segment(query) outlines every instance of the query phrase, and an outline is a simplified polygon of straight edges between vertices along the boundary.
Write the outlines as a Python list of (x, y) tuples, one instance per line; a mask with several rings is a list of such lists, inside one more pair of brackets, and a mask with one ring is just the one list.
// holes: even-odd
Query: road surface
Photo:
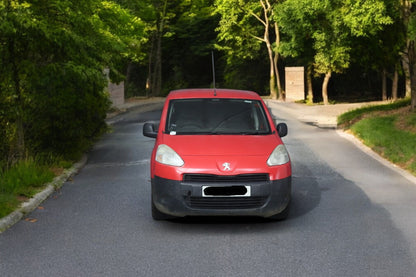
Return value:
[(151, 217), (149, 161), (153, 140), (142, 136), (143, 121), (158, 119), (160, 111), (144, 112), (133, 110), (114, 119), (113, 132), (106, 135), (92, 149), (86, 166), (28, 217), (0, 235), (0, 276), (321, 276), (416, 276), (416, 185), (363, 152), (352, 143), (338, 135), (335, 130), (321, 129), (299, 122), (275, 104), (271, 107), (277, 119), (288, 124), (290, 133), (284, 139), (293, 161), (293, 200), (291, 213), (286, 221), (275, 222), (254, 218), (201, 218), (173, 221), (153, 221)]

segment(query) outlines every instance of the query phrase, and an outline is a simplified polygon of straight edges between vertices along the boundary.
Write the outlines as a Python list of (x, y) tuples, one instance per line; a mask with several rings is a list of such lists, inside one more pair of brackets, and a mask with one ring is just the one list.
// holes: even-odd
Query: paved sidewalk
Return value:
[(150, 98), (140, 97), (135, 97), (133, 98), (127, 99), (124, 104), (114, 107), (112, 111), (108, 113), (107, 114), (106, 122), (110, 125), (114, 123), (113, 118), (118, 115), (127, 112), (127, 111), (132, 109), (139, 108), (143, 109), (145, 111), (149, 111), (163, 106), (165, 99), (164, 97), (154, 97)]
[(337, 120), (338, 116), (344, 113), (361, 107), (386, 103), (381, 101), (375, 102), (356, 103), (346, 104), (322, 105), (312, 105), (300, 104), (292, 102), (283, 102), (276, 100), (264, 100), (270, 108), (274, 108), (281, 109), (290, 114), (291, 114), (299, 120), (306, 123), (314, 125), (321, 128), (328, 128), (337, 129)]
[(132, 98), (126, 99), (125, 103), (117, 106), (118, 107), (115, 107), (113, 111), (112, 111), (107, 114), (107, 118), (110, 118), (127, 111), (130, 109), (140, 107), (148, 106), (152, 106), (156, 104), (164, 103), (165, 99), (164, 97), (154, 97), (150, 98), (140, 97), (136, 97)]

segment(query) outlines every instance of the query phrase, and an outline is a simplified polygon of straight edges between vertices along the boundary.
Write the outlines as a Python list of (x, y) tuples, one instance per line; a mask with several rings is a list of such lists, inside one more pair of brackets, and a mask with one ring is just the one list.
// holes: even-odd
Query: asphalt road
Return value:
[(114, 130), (97, 143), (89, 155), (89, 160), (83, 170), (27, 217), (0, 235), (0, 276), (416, 276), (416, 185), (358, 149), (355, 145), (340, 136), (334, 130), (320, 129), (297, 121), (283, 111), (279, 112), (277, 104), (274, 108), (275, 117), (289, 125), (289, 135), (284, 138), (293, 162), (293, 205), (288, 220), (281, 222), (272, 222), (254, 218), (202, 218), (174, 221), (153, 221), (151, 217), (149, 161), (153, 140), (141, 136), (143, 121), (159, 118), (160, 111), (140, 113), (137, 109), (114, 119)]

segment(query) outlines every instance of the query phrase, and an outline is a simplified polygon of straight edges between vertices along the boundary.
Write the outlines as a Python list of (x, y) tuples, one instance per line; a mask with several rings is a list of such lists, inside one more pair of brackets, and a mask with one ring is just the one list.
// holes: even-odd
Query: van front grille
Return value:
[(184, 183), (185, 182), (192, 182), (207, 183), (211, 182), (226, 183), (230, 182), (232, 183), (236, 183), (236, 182), (240, 183), (261, 182), (267, 182), (270, 180), (268, 174), (245, 174), (228, 176), (226, 175), (222, 175), (200, 174), (185, 174), (183, 178)]

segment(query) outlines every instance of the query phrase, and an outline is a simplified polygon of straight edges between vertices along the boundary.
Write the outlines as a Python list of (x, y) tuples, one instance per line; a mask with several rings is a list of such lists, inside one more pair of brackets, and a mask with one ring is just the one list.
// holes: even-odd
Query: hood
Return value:
[(269, 135), (165, 135), (161, 143), (168, 145), (182, 157), (187, 156), (259, 156), (270, 155), (277, 145), (282, 144), (281, 139), (276, 135), (273, 134)]

